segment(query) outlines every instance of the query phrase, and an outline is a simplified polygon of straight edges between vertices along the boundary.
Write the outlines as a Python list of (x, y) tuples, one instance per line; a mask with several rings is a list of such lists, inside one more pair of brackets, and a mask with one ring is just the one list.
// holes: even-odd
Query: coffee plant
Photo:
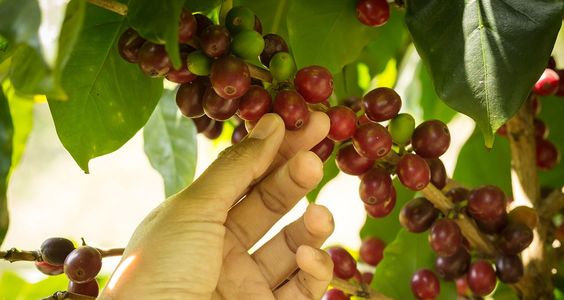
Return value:
[[(311, 111), (323, 111), (330, 118), (330, 133), (311, 150), (325, 162), (324, 180), (306, 197), (311, 203), (339, 172), (359, 178), (358, 194), (367, 212), (360, 249), (346, 249), (336, 244), (326, 249), (334, 263), (334, 277), (323, 299), (483, 299), (564, 299), (564, 248), (559, 247), (564, 240), (564, 164), (558, 164), (564, 141), (562, 116), (564, 112), (564, 71), (556, 39), (562, 23), (564, 4), (561, 0), (448, 0), (328, 0), (324, 1), (226, 0), (71, 0), (65, 1), (1, 0), (0, 5), (0, 179), (0, 243), (8, 230), (7, 190), (10, 177), (24, 151), (32, 111), (23, 109), (39, 97), (46, 97), (61, 142), (82, 170), (88, 174), (90, 160), (117, 150), (142, 128), (146, 153), (153, 167), (163, 175), (167, 197), (193, 181), (195, 156), (185, 157), (199, 133), (212, 140), (229, 136), (233, 145), (241, 141), (266, 112), (280, 115), (288, 131), (295, 131), (316, 120), (310, 118)], [(9, 249), (0, 253), (5, 262), (30, 261), (45, 275), (65, 274), (69, 287), (64, 291), (52, 291), (45, 299), (94, 299), (101, 287), (96, 279), (104, 257), (122, 255), (123, 248), (103, 250), (86, 244), (78, 245), (65, 238), (52, 237), (39, 244), (37, 250)], [(477, 127), (457, 155), (455, 173), (449, 176), (441, 159), (458, 133), (448, 126), (457, 112), (472, 117)]]

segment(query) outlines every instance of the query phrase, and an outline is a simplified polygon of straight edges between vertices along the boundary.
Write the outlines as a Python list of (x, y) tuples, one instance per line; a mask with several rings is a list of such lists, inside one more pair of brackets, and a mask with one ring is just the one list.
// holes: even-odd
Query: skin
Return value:
[(321, 180), (323, 164), (314, 153), (307, 151), (325, 137), (329, 129), (329, 120), (324, 113), (313, 112), (307, 125), (297, 131), (286, 132), (282, 120), (276, 114), (267, 114), (257, 124), (246, 139), (223, 152), (213, 164), (190, 186), (165, 201), (145, 218), (135, 231), (116, 270), (99, 299), (289, 299), (321, 299), (332, 277), (333, 265), (330, 256), (319, 248), (334, 229), (332, 214), (323, 206), (310, 204), (303, 216), (287, 226), (250, 255), (249, 249), (284, 215)]

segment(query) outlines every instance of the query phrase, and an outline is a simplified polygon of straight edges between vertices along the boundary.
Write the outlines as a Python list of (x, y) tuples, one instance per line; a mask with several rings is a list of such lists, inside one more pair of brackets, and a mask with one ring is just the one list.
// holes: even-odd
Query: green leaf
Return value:
[(69, 101), (58, 101), (48, 97), (49, 104), (59, 138), (81, 168), (88, 173), (88, 163), (90, 159), (115, 151), (134, 135), (147, 121), (155, 107), (162, 92), (162, 79), (152, 79), (142, 74), (137, 65), (128, 63), (119, 56), (116, 45), (119, 35), (126, 27), (124, 17), (115, 14), (89, 4), (87, 8), (83, 33), (78, 40), (63, 74), (63, 85), (69, 96)]
[(500, 137), (495, 146), (491, 150), (484, 147), (479, 130), (475, 129), (460, 151), (454, 173), (453, 178), (468, 187), (472, 188), (487, 184), (495, 185), (499, 187), (508, 195), (512, 195), (511, 180), (511, 169), (510, 162), (511, 159), (508, 139)]
[(167, 197), (176, 193), (191, 183), (194, 177), (197, 159), (197, 150), (196, 129), (193, 121), (182, 116), (177, 107), (175, 101), (176, 90), (165, 90), (158, 105), (143, 130), (144, 138), (144, 150), (151, 164), (162, 176), (164, 180), (165, 192)]
[(3, 91), (0, 88), (0, 246), (4, 239), (9, 225), (9, 215), (7, 205), (7, 193), (8, 177), (12, 162), (13, 141), (14, 131), (8, 100), (5, 96)]
[[(542, 111), (539, 117), (547, 126), (550, 130), (548, 140), (555, 144), (561, 153), (564, 153), (564, 132), (561, 128), (562, 124), (562, 117), (564, 114), (564, 107), (563, 98), (554, 96), (552, 97), (545, 97), (541, 98)], [(561, 188), (564, 181), (564, 161), (562, 161), (554, 167), (556, 168), (549, 171), (545, 171), (539, 170), (539, 177), (541, 185), (543, 186), (555, 188)]]
[(28, 283), (23, 279), (16, 274), (12, 272), (4, 272), (0, 277), (0, 299), (18, 299), (18, 295), (24, 288)]
[(22, 96), (16, 93), (9, 81), (5, 81), (2, 85), (3, 90), (8, 100), (9, 107), (14, 129), (13, 144), (12, 160), (10, 174), (16, 168), (22, 156), (26, 146), (27, 140), (33, 125), (33, 109), (34, 103), (32, 98)]
[(178, 27), (180, 16), (185, 0), (172, 0), (164, 1), (142, 0), (129, 0), (127, 18), (129, 23), (134, 29), (138, 31), (141, 36), (157, 44), (164, 44), (167, 51), (175, 68), (179, 68), (181, 65), (178, 42)]
[[(242, 5), (251, 9), (260, 20), (263, 26), (263, 34), (275, 33), (283, 37), (288, 43), (288, 34), (287, 21), (288, 11), (292, 0), (262, 0), (258, 1), (254, 0), (234, 0), (234, 6)], [(292, 49), (292, 44), (288, 46)]]
[(207, 12), (214, 9), (219, 6), (222, 2), (222, 0), (191, 0), (184, 3), (184, 7), (191, 11), (192, 12)]
[(517, 300), (519, 299), (516, 294), (514, 290), (508, 285), (499, 282), (492, 296), (491, 295), (492, 299), (499, 300)]
[(335, 149), (331, 156), (325, 161), (324, 166), (324, 174), (322, 179), (318, 185), (306, 195), (307, 200), (311, 203), (316, 202), (318, 196), (323, 187), (327, 184), (339, 174), (339, 170), (336, 164), (335, 159), (337, 151)]
[[(385, 295), (394, 299), (415, 299), (410, 288), (410, 283), (412, 275), (419, 269), (426, 268), (433, 270), (435, 256), (428, 243), (427, 238), (427, 234), (414, 234), (402, 229), (395, 240), (384, 249), (384, 257), (376, 269), (372, 283), (372, 287)], [(446, 300), (457, 299), (457, 292), (454, 282), (447, 282), (440, 280), (440, 293), (438, 299), (442, 299)]]
[(475, 1), (453, 0), (435, 0), (421, 1), (407, 0), (406, 22), (416, 47), (423, 60), (429, 68), (438, 95), (452, 108), (469, 116), (475, 120), (483, 133), (487, 147), (492, 147), (496, 129), (514, 115), (525, 100), (531, 88), (545, 67), (561, 25), (563, 2), (551, 0), (479, 0)]
[(36, 0), (4, 0), (0, 2), (0, 33), (8, 42), (11, 48), (21, 44), (27, 44), (39, 50), (39, 41), (38, 32), (41, 21), (41, 13), (38, 1)]

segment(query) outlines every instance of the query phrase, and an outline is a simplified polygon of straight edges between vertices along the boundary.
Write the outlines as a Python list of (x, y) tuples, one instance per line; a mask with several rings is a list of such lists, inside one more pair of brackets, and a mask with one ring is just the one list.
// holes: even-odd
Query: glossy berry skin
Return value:
[(470, 192), (468, 189), (461, 187), (451, 188), (448, 192), (444, 193), (446, 197), (450, 199), (453, 203), (458, 203), (468, 199), (469, 197)]
[(69, 281), (68, 287), (68, 291), (76, 294), (93, 297), (97, 297), (99, 293), (99, 287), (98, 283), (95, 278), (92, 280), (85, 283), (76, 283), (72, 281)]
[(459, 249), (463, 247), (463, 237), (460, 229), (456, 222), (450, 219), (443, 218), (435, 222), (431, 229), (429, 237), (429, 243), (431, 247), (436, 254), (440, 256), (450, 256), (455, 254)]
[(204, 115), (204, 111), (202, 105), (203, 98), (206, 88), (202, 80), (199, 79), (189, 83), (182, 84), (177, 91), (176, 96), (176, 103), (179, 109), (184, 116), (191, 118), (196, 118), (200, 117)]
[(269, 65), (269, 69), (274, 80), (278, 82), (290, 81), (296, 70), (294, 59), (289, 53), (285, 52), (279, 52), (274, 54), (271, 59)]
[(272, 58), (276, 53), (283, 52), (288, 52), (289, 49), (286, 43), (282, 37), (276, 34), (271, 33), (263, 36), (265, 44), (264, 49), (260, 56), (260, 60), (265, 66), (269, 66)]
[(137, 63), (139, 60), (139, 51), (141, 47), (142, 47), (146, 40), (139, 35), (138, 32), (131, 28), (129, 28), (122, 33), (118, 41), (118, 51), (121, 57), (125, 60), (131, 63)]
[(37, 261), (34, 263), (37, 270), (46, 275), (50, 275), (50, 276), (62, 274), (64, 271), (64, 269), (62, 265), (52, 265), (44, 261), (40, 261), (40, 262)]
[(237, 144), (243, 140), (247, 135), (248, 133), (246, 129), (245, 124), (242, 122), (234, 129), (231, 140), (232, 144)]
[(291, 130), (297, 130), (306, 124), (309, 119), (310, 114), (306, 102), (300, 94), (293, 90), (281, 90), (276, 96), (273, 106), (273, 111), (281, 116), (285, 124), (286, 129)]
[(547, 138), (549, 134), (549, 130), (545, 123), (541, 120), (537, 118), (534, 118), (533, 122), (535, 130), (535, 139), (538, 140), (545, 139)]
[(207, 56), (200, 50), (196, 50), (188, 54), (186, 59), (187, 69), (193, 74), (200, 76), (207, 76), (210, 74), (212, 62), (212, 59)]
[(489, 262), (483, 260), (479, 260), (471, 264), (471, 265), (467, 274), (467, 281), (468, 285), (473, 293), (478, 296), (485, 296), (489, 294), (494, 290), (496, 283), (496, 274), (492, 266)]
[(166, 79), (172, 82), (180, 84), (191, 82), (197, 78), (197, 75), (190, 72), (187, 67), (185, 60), (179, 69), (174, 69), (174, 67), (172, 67), (166, 75)]
[(544, 170), (550, 170), (555, 167), (558, 163), (560, 159), (560, 155), (559, 151), (554, 144), (547, 140), (536, 140), (536, 164), (539, 169)]
[(231, 39), (229, 32), (225, 27), (218, 25), (210, 25), (203, 30), (201, 35), (200, 42), (201, 50), (208, 56), (213, 58), (217, 58), (226, 54), (229, 52)]
[(461, 277), (467, 272), (471, 262), (471, 258), (468, 252), (464, 247), (460, 247), (453, 255), (449, 256), (437, 256), (435, 263), (435, 271), (439, 277), (445, 280), (453, 280)]
[(506, 137), (507, 135), (507, 126), (508, 125), (504, 124), (502, 125), (497, 129), (496, 134), (500, 135), (501, 136)]
[(421, 269), (413, 274), (411, 281), (411, 289), (414, 295), (417, 299), (424, 300), (429, 300), (436, 299), (440, 292), (440, 284), (438, 279), (434, 273), (430, 270), (426, 269)]
[(509, 284), (517, 283), (523, 275), (524, 271), (524, 267), (522, 261), (520, 257), (516, 255), (500, 255), (496, 260), (496, 272), (499, 279), (503, 282)]
[(380, 87), (382, 88), (377, 88), (369, 92), (363, 96), (361, 104), (364, 109), (366, 114), (369, 119), (376, 122), (380, 122), (392, 119), (398, 114), (402, 104), (400, 96), (392, 88)]
[(434, 159), (427, 159), (426, 161), (429, 167), (431, 174), (431, 182), (434, 186), (440, 190), (444, 188), (446, 186), (447, 180), (447, 175), (445, 167), (442, 161), (438, 158)]
[(70, 253), (65, 260), (64, 265), (64, 272), (70, 280), (76, 283), (85, 283), (91, 280), (93, 280), (100, 270), (102, 265), (102, 259), (101, 255), (97, 249), (89, 246), (81, 246)]
[(423, 158), (431, 159), (429, 158), (437, 158), (446, 152), (450, 144), (450, 133), (448, 128), (442, 121), (436, 120), (430, 120), (422, 123), (415, 128), (412, 138), (412, 143), (414, 151)]
[(400, 212), (399, 218), (401, 225), (409, 231), (414, 233), (418, 233), (423, 232), (429, 229), (435, 221), (437, 219), (439, 211), (427, 199), (422, 197), (418, 197), (411, 200), (404, 205)]
[(354, 147), (361, 156), (372, 159), (378, 159), (383, 157), (390, 152), (392, 145), (392, 139), (386, 128), (378, 123), (367, 123), (360, 126), (356, 131), (352, 138)]
[(526, 206), (519, 206), (514, 208), (509, 212), (508, 217), (509, 222), (517, 222), (522, 223), (526, 225), (531, 229), (535, 229), (539, 222), (539, 218), (536, 210), (530, 207)]
[(262, 35), (263, 30), (262, 23), (259, 18), (255, 15), (255, 23), (253, 29), (253, 30)]
[(225, 18), (225, 25), (230, 32), (234, 34), (241, 32), (244, 30), (254, 30), (255, 22), (255, 15), (252, 10), (246, 7), (242, 6), (236, 6), (229, 10)]
[(396, 199), (396, 191), (394, 187), (392, 185), (392, 188), (390, 196), (386, 201), (377, 203), (372, 205), (369, 205), (365, 204), (365, 209), (368, 215), (374, 218), (380, 218), (388, 216), (394, 208), (395, 207)]
[(138, 62), (141, 70), (147, 75), (151, 77), (158, 77), (166, 75), (172, 67), (170, 59), (163, 45), (159, 45), (146, 41), (143, 45), (139, 51), (138, 56)]
[(474, 218), (478, 220), (487, 221), (496, 220), (502, 218), (506, 213), (506, 201), (505, 194), (499, 188), (490, 185), (486, 185), (471, 191), (468, 200), (467, 212)]
[(261, 54), (264, 49), (264, 41), (260, 33), (253, 30), (243, 30), (233, 37), (231, 44), (232, 53), (244, 59), (255, 59)]
[(40, 248), (41, 254), (44, 261), (51, 265), (57, 266), (61, 266), (63, 265), (68, 254), (72, 252), (75, 248), (73, 242), (65, 238), (55, 237), (47, 239), (43, 242)]
[(317, 155), (322, 161), (326, 161), (331, 155), (333, 151), (335, 144), (331, 139), (325, 138), (321, 141), (315, 146), (309, 151), (311, 151)]
[(256, 121), (260, 119), (266, 113), (270, 112), (272, 104), (272, 99), (270, 95), (267, 90), (262, 87), (256, 85), (252, 85), (246, 93), (241, 97), (239, 106), (238, 115), (241, 119), (249, 121)]
[(211, 119), (205, 115), (202, 116), (197, 118), (194, 118), (192, 119), (196, 127), (197, 133), (202, 133), (214, 126), (215, 121)]
[(392, 119), (391, 119), (387, 127), (390, 134), (394, 143), (400, 145), (407, 145), (411, 141), (411, 137), (415, 128), (415, 121), (413, 117), (409, 114), (405, 113), (401, 113)]
[(374, 160), (367, 158), (362, 156), (357, 152), (352, 144), (346, 144), (340, 148), (337, 154), (336, 159), (336, 163), (339, 169), (343, 172), (350, 175), (359, 175), (363, 174), (372, 168), (374, 164)]
[(511, 223), (507, 225), (499, 235), (499, 238), (497, 244), (498, 249), (503, 253), (507, 255), (515, 255), (519, 253), (529, 246), (533, 239), (533, 231), (526, 225), (522, 223)]
[(558, 91), (560, 78), (558, 74), (554, 70), (546, 68), (543, 72), (540, 77), (535, 84), (532, 90), (535, 94), (542, 96), (547, 96), (555, 94)]
[(343, 292), (342, 291), (335, 288), (333, 288), (325, 292), (325, 293), (321, 299), (322, 300), (350, 300), (350, 297), (348, 296)]
[(384, 241), (376, 237), (371, 237), (371, 236), (363, 239), (359, 252), (359, 255), (362, 261), (372, 266), (377, 266), (383, 257), (383, 252), (386, 245)]
[(327, 253), (331, 256), (334, 266), (333, 272), (335, 276), (341, 279), (347, 280), (353, 277), (356, 271), (356, 262), (353, 258), (348, 251), (341, 247), (332, 247), (327, 249)]
[(249, 90), (251, 83), (251, 79), (249, 69), (246, 63), (242, 60), (233, 56), (225, 56), (215, 61), (212, 65), (210, 76), (211, 83), (216, 93), (224, 99), (233, 99), (241, 97)]
[(179, 43), (186, 43), (190, 40), (195, 36), (197, 30), (198, 24), (195, 18), (189, 10), (183, 9), (181, 13), (180, 18), (178, 32), (178, 39)]
[(370, 285), (373, 279), (374, 274), (370, 272), (363, 272), (361, 275), (361, 279), (364, 284), (369, 285)]
[(384, 202), (389, 198), (391, 193), (392, 187), (392, 182), (390, 174), (384, 168), (376, 167), (361, 176), (361, 181), (359, 187), (359, 194), (362, 201), (366, 204), (371, 205)]
[(197, 13), (198, 14), (193, 14), (197, 24), (196, 36), (200, 37), (205, 28), (214, 24), (207, 16)]
[(426, 161), (422, 158), (416, 154), (406, 153), (400, 159), (397, 164), (397, 174), (400, 181), (403, 185), (412, 190), (417, 191), (421, 190), (426, 187), (429, 183), (431, 179), (431, 172), (429, 167)]
[(352, 137), (356, 131), (356, 116), (354, 112), (349, 108), (345, 106), (340, 105), (331, 108), (326, 112), (330, 120), (330, 129), (328, 135), (329, 138), (337, 142), (346, 140)]
[(203, 132), (204, 136), (209, 139), (212, 140), (217, 139), (221, 134), (223, 130), (223, 123), (222, 121), (218, 121), (212, 120), (213, 121), (210, 125), (210, 126), (207, 130)]
[(211, 88), (207, 88), (204, 94), (202, 103), (203, 109), (206, 115), (212, 119), (219, 121), (224, 121), (232, 117), (237, 112), (239, 104), (239, 99), (226, 100), (221, 97)]
[(359, 0), (356, 7), (357, 17), (359, 21), (368, 26), (376, 27), (385, 24), (389, 18), (390, 14), (389, 3), (385, 0)]
[(300, 69), (296, 74), (294, 81), (295, 88), (304, 98), (309, 103), (319, 103), (324, 101), (331, 96), (333, 89), (333, 79), (331, 74), (325, 67), (314, 65)]
[(475, 219), (476, 223), (477, 224), (479, 229), (484, 232), (490, 234), (497, 234), (501, 232), (501, 230), (503, 230), (507, 224), (507, 217), (508, 216), (504, 215), (502, 217), (495, 219), (485, 220), (481, 220)]

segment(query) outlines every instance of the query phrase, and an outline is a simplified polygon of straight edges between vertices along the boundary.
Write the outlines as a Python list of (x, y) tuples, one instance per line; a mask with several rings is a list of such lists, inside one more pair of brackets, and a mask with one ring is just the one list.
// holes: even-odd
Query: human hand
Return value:
[(329, 121), (325, 113), (313, 112), (309, 123), (299, 131), (286, 132), (282, 120), (277, 115), (268, 114), (263, 117), (245, 140), (221, 153), (216, 161), (189, 187), (168, 199), (145, 218), (135, 232), (126, 249), (121, 262), (101, 295), (101, 299), (281, 299), (320, 299), (332, 277), (332, 260), (324, 251), (317, 249), (333, 231), (333, 215), (324, 207), (311, 203), (303, 216), (287, 226), (269, 241), (252, 254), (247, 251), (286, 213), (321, 180), (323, 164), (314, 153), (307, 151), (325, 137), (329, 128)]

